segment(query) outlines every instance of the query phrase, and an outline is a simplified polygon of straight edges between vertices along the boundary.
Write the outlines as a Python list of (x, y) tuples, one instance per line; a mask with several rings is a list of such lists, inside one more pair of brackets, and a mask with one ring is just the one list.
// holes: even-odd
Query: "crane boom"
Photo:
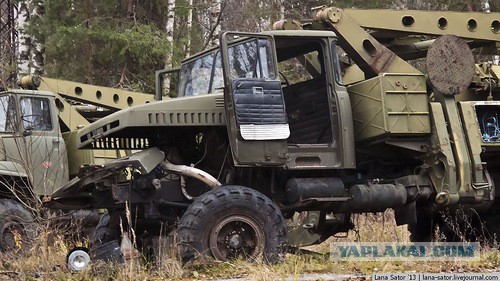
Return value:
[[(396, 38), (402, 34), (437, 35), (443, 35), (450, 34), (467, 39), (493, 41), (497, 41), (500, 36), (500, 23), (498, 13), (458, 12), (435, 11), (395, 10), (364, 10), (346, 9), (342, 12), (347, 15), (361, 27), (373, 30), (372, 35), (375, 37), (383, 37)], [(387, 20), (389, 18), (398, 20)]]
[(275, 23), (274, 29), (289, 29), (334, 30), (339, 38), (339, 44), (356, 64), (348, 68), (344, 83), (352, 83), (376, 76), (382, 73), (421, 73), (405, 60), (424, 57), (436, 37), (441, 35), (452, 34), (466, 39), (471, 48), (484, 47), (491, 47), (487, 50), (482, 50), (484, 54), (498, 54), (500, 49), (499, 37), (500, 39), (500, 17), (498, 13), (468, 13), (446, 12), (413, 11), (367, 10), (341, 9), (334, 7), (321, 7), (313, 20), (283, 20)]

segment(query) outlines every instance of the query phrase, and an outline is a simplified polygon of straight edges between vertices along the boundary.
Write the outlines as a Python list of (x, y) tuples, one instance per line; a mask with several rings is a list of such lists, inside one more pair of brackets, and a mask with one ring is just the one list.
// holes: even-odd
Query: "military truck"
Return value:
[[(157, 71), (157, 101), (163, 96), (163, 75), (175, 75), (177, 97), (120, 110), (79, 130), (77, 134), (78, 147), (85, 149), (125, 149), (142, 151), (107, 164), (82, 167), (77, 176), (44, 200), (48, 207), (64, 210), (106, 208), (109, 212), (98, 225), (92, 246), (99, 251), (117, 249), (122, 229), (133, 228), (139, 244), (152, 236), (174, 231), (183, 261), (204, 257), (226, 260), (238, 257), (262, 259), (272, 262), (282, 259), (288, 245), (301, 246), (319, 243), (331, 236), (352, 229), (351, 214), (394, 209), (397, 225), (408, 224), (414, 241), (432, 241), (436, 227), (445, 227), (442, 210), (475, 210), (492, 234), (497, 232), (497, 188), (499, 178), (500, 116), (499, 87), (500, 67), (487, 62), (475, 64), (474, 54), (499, 55), (500, 14), (406, 11), (358, 10), (318, 7), (314, 19), (279, 21), (274, 26), (275, 30), (261, 33), (224, 32), (220, 36), (221, 45), (186, 59), (179, 68)], [(456, 233), (449, 233), (447, 239), (455, 239)], [(466, 239), (479, 239), (471, 233)]]
[[(30, 239), (35, 237), (37, 233), (35, 216), (40, 214), (40, 201), (43, 196), (49, 195), (75, 175), (82, 164), (103, 164), (108, 159), (117, 159), (116, 152), (106, 151), (84, 151), (75, 149), (74, 130), (89, 124), (95, 119), (122, 108), (130, 106), (135, 102), (144, 103), (153, 100), (153, 95), (149, 95), (47, 78), (23, 77), (20, 83), (21, 89), (0, 89), (0, 236), (0, 251), (7, 251), (17, 248), (22, 244), (28, 244)], [(90, 222), (99, 220), (97, 215), (90, 212), (74, 212), (67, 219), (78, 215)], [(130, 104), (120, 104), (112, 100), (113, 95), (127, 96)], [(99, 103), (93, 101), (91, 96), (97, 93), (104, 93), (105, 98), (101, 98)], [(95, 106), (101, 106), (102, 110), (95, 110)], [(94, 105), (94, 111), (88, 108)]]

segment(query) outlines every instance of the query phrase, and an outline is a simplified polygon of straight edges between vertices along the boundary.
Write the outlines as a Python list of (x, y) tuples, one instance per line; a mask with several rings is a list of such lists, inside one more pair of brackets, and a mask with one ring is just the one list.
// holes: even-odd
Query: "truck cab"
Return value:
[(11, 190), (4, 190), (7, 197), (13, 197), (9, 191), (19, 187), (32, 188), (33, 192), (39, 196), (49, 194), (61, 185), (68, 181), (68, 163), (65, 143), (62, 137), (59, 126), (58, 111), (55, 106), (55, 101), (52, 93), (43, 91), (23, 90), (15, 89), (0, 92), (0, 172), (4, 184), (2, 189), (13, 189)]
[(277, 165), (293, 170), (308, 169), (337, 169), (354, 168), (354, 155), (352, 121), (349, 98), (345, 87), (342, 83), (336, 48), (337, 37), (332, 31), (297, 31), (272, 31), (257, 35), (237, 33), (226, 33), (222, 35), (221, 48), (208, 51), (184, 62), (180, 69), (178, 91), (178, 97), (195, 96), (209, 94), (224, 95), (226, 121), (234, 164), (238, 166)]

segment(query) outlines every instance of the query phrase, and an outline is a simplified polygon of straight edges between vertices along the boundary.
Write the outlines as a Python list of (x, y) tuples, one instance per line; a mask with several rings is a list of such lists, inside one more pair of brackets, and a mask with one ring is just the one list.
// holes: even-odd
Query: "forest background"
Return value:
[[(323, 5), (345, 8), (374, 8), (497, 12), (500, 8), (500, 0), (340, 0), (336, 1), (320, 0), (153, 0), (146, 1), (128, 0), (0, 0), (0, 81), (13, 84), (21, 75), (36, 74), (48, 77), (150, 93), (154, 92), (154, 70), (176, 66), (186, 57), (218, 44), (217, 35), (221, 30), (256, 31), (269, 30), (275, 21), (285, 18), (308, 18), (312, 17), (311, 8)], [(9, 14), (10, 6), (15, 6)]]

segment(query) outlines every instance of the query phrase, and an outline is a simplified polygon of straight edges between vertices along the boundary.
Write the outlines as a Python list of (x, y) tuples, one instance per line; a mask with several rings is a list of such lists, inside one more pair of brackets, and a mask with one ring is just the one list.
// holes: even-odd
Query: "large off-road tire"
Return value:
[[(122, 229), (125, 231), (129, 231), (129, 226), (124, 211), (113, 211), (113, 212), (102, 215), (93, 233), (90, 248), (91, 257), (95, 259), (96, 258), (106, 261), (117, 261), (122, 262), (123, 259), (119, 253), (115, 250), (115, 246), (121, 244), (122, 233)], [(146, 259), (151, 259), (153, 256), (152, 240), (150, 236), (141, 232), (141, 228), (136, 228), (134, 233), (141, 236), (135, 237), (135, 240), (136, 245)], [(105, 251), (111, 249), (108, 256)], [(130, 237), (130, 239), (134, 239), (134, 237)]]
[(114, 262), (123, 263), (124, 260), (120, 250), (120, 238), (121, 236), (119, 222), (119, 213), (105, 213), (100, 219), (93, 233), (90, 245), (90, 254), (91, 260), (101, 260), (105, 262)]
[(29, 249), (33, 241), (32, 241), (37, 235), (37, 225), (32, 214), (22, 205), (13, 199), (0, 199), (0, 250), (3, 252), (15, 251)]
[(199, 196), (189, 207), (179, 222), (176, 240), (184, 263), (194, 258), (213, 258), (219, 260), (229, 260), (235, 258), (244, 258), (254, 260), (261, 260), (271, 263), (275, 263), (283, 258), (287, 249), (287, 224), (279, 208), (267, 197), (254, 189), (238, 186), (224, 186), (210, 191)]
[(110, 227), (110, 217), (109, 213), (104, 213), (100, 218), (98, 223), (95, 228), (92, 236), (91, 243), (92, 246), (97, 245), (114, 240), (119, 239), (119, 235), (115, 230)]

